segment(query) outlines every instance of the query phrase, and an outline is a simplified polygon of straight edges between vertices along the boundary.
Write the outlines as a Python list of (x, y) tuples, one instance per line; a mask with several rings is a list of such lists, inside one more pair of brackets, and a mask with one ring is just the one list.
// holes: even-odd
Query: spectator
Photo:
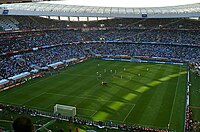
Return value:
[(14, 120), (13, 124), (13, 128), (15, 132), (34, 132), (34, 127), (32, 122), (30, 118), (23, 116), (22, 116), (18, 117), (18, 118)]

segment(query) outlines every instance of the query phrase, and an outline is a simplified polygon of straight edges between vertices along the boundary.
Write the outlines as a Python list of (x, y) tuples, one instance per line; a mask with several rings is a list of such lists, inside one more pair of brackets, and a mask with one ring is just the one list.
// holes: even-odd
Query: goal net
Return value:
[(60, 113), (61, 115), (68, 116), (75, 116), (76, 114), (76, 107), (69, 106), (65, 105), (56, 104), (54, 107), (54, 113)]

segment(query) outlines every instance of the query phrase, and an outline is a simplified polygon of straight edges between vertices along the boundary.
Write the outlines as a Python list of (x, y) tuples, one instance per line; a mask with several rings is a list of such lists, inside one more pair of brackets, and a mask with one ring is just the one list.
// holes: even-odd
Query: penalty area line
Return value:
[(96, 112), (96, 110), (88, 109), (82, 108), (78, 108), (77, 106), (77, 110), (80, 110), (78, 109), (83, 110), (89, 111)]
[(124, 123), (124, 122), (130, 114), (134, 108), (135, 106), (135, 104), (134, 104), (127, 115), (126, 116), (122, 122)]
[(41, 96), (47, 92), (44, 92), (40, 94), (29, 99), (21, 104), (22, 105), (23, 105), (29, 102), (34, 99), (39, 97), (40, 96)]
[(98, 111), (95, 111), (90, 117), (90, 118), (94, 116)]
[(200, 109), (200, 106), (190, 106), (188, 107), (193, 108)]

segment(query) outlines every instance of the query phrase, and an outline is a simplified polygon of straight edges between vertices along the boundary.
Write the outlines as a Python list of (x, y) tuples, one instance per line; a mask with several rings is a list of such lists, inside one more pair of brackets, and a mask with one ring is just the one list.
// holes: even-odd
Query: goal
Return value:
[(57, 103), (54, 107), (54, 113), (58, 113), (65, 116), (70, 116), (74, 117), (76, 114), (76, 107), (64, 105), (58, 104)]

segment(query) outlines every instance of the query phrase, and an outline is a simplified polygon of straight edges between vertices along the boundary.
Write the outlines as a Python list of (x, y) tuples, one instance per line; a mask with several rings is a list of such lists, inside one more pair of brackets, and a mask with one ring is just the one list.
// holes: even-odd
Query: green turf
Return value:
[[(53, 107), (56, 103), (74, 106), (77, 106), (77, 116), (97, 121), (100, 120), (106, 121), (111, 120), (114, 122), (123, 122), (129, 124), (140, 124), (144, 126), (163, 128), (168, 128), (168, 123), (170, 129), (176, 130), (178, 132), (183, 132), (185, 100), (186, 76), (186, 69), (184, 66), (174, 65), (143, 63), (135, 63), (115, 61), (89, 60), (88, 61), (69, 67), (61, 71), (61, 73), (56, 75), (48, 76), (30, 81), (22, 85), (0, 93), (0, 102), (22, 105), (29, 107), (47, 111), (53, 111)], [(107, 86), (102, 86), (100, 82), (104, 81), (108, 82)], [(97, 71), (102, 76), (97, 78)]]
[(198, 75), (191, 72), (190, 75), (190, 81), (191, 85), (190, 90), (190, 105), (192, 109), (193, 113), (193, 117), (191, 117), (195, 120), (200, 121), (200, 77)]

